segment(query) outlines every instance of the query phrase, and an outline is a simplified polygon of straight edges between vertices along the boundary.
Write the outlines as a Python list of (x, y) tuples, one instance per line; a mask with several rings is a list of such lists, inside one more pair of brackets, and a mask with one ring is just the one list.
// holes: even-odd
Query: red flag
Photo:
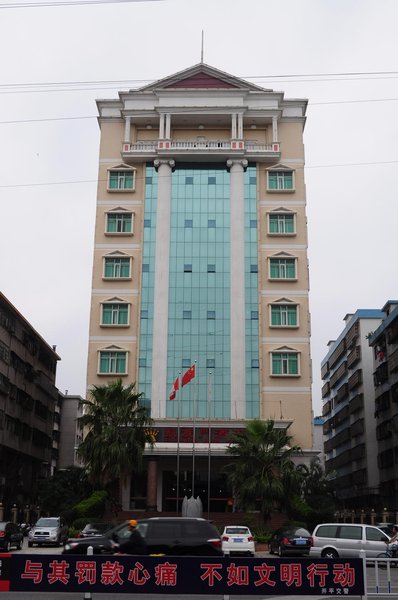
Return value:
[(195, 376), (195, 364), (194, 364), (183, 374), (182, 378), (182, 382), (181, 387), (182, 387), (189, 383)]
[(170, 400), (174, 400), (176, 396), (176, 392), (179, 388), (179, 377), (177, 377), (174, 382), (173, 386), (170, 392), (169, 397)]

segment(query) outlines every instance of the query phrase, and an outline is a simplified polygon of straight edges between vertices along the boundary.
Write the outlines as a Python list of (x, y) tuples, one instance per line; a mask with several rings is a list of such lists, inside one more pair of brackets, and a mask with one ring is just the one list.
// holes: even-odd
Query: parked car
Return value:
[(393, 523), (376, 523), (375, 526), (377, 527), (387, 535), (390, 537), (392, 537), (393, 533), (393, 527), (398, 527), (398, 525), (397, 525)]
[(249, 528), (245, 526), (237, 526), (225, 526), (224, 530), (221, 536), (222, 544), (222, 550), (224, 555), (241, 554), (254, 556), (255, 552), (255, 545), (254, 538)]
[[(138, 521), (137, 529), (146, 541), (148, 554), (204, 556), (222, 556), (221, 538), (215, 526), (207, 520), (200, 518), (178, 517), (154, 517)], [(130, 535), (127, 521), (110, 530), (101, 536), (68, 539), (63, 550), (63, 554), (86, 554), (89, 546), (93, 547), (94, 554), (112, 554), (116, 544), (126, 541)]]
[(4, 522), (0, 522), (0, 549), (9, 552), (12, 546), (18, 550), (22, 549), (23, 541), (23, 533), (18, 525), (9, 521)]
[(28, 534), (28, 546), (32, 548), (35, 543), (39, 546), (46, 545), (63, 545), (68, 536), (68, 528), (64, 520), (60, 517), (41, 517), (31, 529)]
[(312, 536), (313, 543), (309, 553), (311, 557), (333, 558), (346, 557), (359, 557), (359, 550), (364, 550), (367, 557), (376, 557), (380, 554), (386, 551), (386, 542), (390, 538), (377, 527), (369, 525), (345, 523), (327, 523), (317, 525), (314, 530)]
[(84, 528), (78, 533), (77, 537), (80, 538), (96, 536), (101, 536), (111, 529), (112, 529), (112, 524), (108, 523), (89, 523), (84, 526)]
[(312, 538), (309, 531), (302, 527), (287, 526), (278, 529), (272, 533), (269, 543), (269, 550), (270, 554), (276, 554), (281, 557), (287, 555), (308, 555), (312, 544)]

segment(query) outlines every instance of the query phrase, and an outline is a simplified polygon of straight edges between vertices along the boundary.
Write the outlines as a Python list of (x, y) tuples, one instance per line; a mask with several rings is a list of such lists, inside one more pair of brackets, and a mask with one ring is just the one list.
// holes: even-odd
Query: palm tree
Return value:
[(235, 494), (239, 506), (245, 510), (254, 509), (259, 503), (264, 522), (270, 517), (272, 511), (277, 507), (283, 506), (287, 490), (292, 488), (296, 477), (296, 470), (291, 457), (299, 454), (302, 450), (297, 446), (291, 446), (292, 437), (288, 435), (286, 429), (275, 428), (273, 420), (263, 421), (256, 419), (247, 424), (245, 431), (234, 433), (231, 437), (231, 443), (227, 449), (227, 453), (237, 458), (225, 467), (225, 472)]
[(119, 496), (127, 474), (141, 469), (143, 453), (148, 437), (145, 429), (151, 422), (147, 409), (140, 405), (141, 394), (135, 391), (135, 384), (124, 386), (120, 379), (104, 385), (94, 386), (90, 393), (90, 398), (82, 401), (84, 413), (78, 420), (86, 432), (83, 442), (79, 446), (78, 452), (86, 466), (91, 481), (96, 485), (104, 488), (113, 486), (119, 481)]
[(314, 457), (311, 461), (310, 465), (301, 464), (297, 466), (297, 469), (300, 480), (300, 485), (301, 497), (308, 508), (306, 518), (310, 527), (319, 522), (326, 522), (333, 519), (335, 508), (335, 503), (334, 490), (331, 482), (325, 473), (321, 462), (318, 457)]

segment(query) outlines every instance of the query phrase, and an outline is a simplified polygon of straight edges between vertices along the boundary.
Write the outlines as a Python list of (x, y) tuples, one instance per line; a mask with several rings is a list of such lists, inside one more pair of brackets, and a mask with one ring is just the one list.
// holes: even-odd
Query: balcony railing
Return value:
[(243, 140), (230, 140), (226, 141), (214, 140), (156, 140), (152, 141), (141, 141), (133, 143), (123, 143), (122, 152), (124, 155), (145, 154), (154, 154), (172, 152), (183, 152), (196, 153), (209, 152), (222, 154), (226, 152), (232, 152), (248, 154), (269, 154), (278, 155), (280, 152), (280, 146), (279, 142), (274, 142), (270, 144), (260, 144), (252, 142), (246, 142)]

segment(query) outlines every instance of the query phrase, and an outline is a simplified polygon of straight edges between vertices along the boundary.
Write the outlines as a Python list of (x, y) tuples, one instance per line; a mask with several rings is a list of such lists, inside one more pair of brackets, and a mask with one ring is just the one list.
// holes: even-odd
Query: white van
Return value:
[(314, 530), (312, 536), (313, 543), (310, 549), (310, 557), (334, 558), (343, 557), (359, 557), (359, 550), (364, 550), (367, 557), (374, 557), (386, 551), (386, 543), (389, 539), (385, 533), (375, 526), (359, 524), (337, 523), (318, 524)]

